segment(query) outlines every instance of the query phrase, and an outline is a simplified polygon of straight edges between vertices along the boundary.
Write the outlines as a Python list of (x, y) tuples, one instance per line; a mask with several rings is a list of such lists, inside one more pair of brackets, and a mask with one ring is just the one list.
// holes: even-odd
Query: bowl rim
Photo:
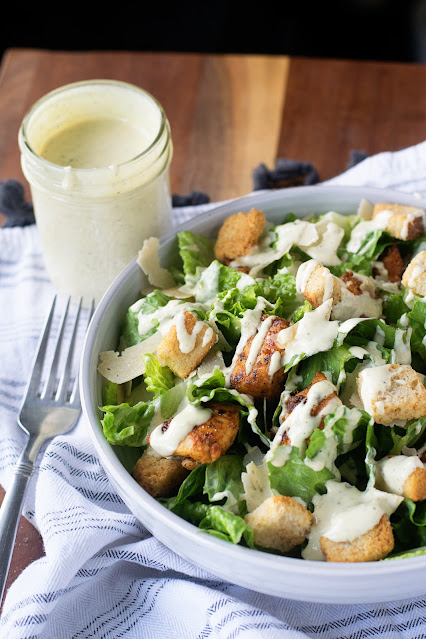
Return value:
[[(131, 273), (139, 268), (135, 258), (127, 265), (110, 286), (98, 304), (91, 321), (85, 338), (80, 366), (80, 379), (82, 407), (90, 429), (90, 434), (102, 465), (106, 467), (119, 482), (124, 480), (129, 499), (136, 500), (145, 509), (152, 512), (156, 519), (179, 534), (184, 534), (189, 543), (193, 540), (207, 552), (219, 552), (222, 560), (240, 559), (250, 566), (262, 567), (266, 570), (280, 562), (283, 571), (288, 570), (290, 575), (296, 570), (300, 577), (334, 577), (345, 576), (368, 577), (391, 576), (403, 573), (411, 573), (415, 566), (420, 569), (426, 567), (426, 554), (408, 558), (356, 563), (335, 563), (287, 557), (251, 549), (240, 545), (235, 545), (202, 532), (194, 525), (168, 510), (139, 486), (117, 457), (101, 431), (99, 421), (92, 404), (90, 393), (90, 369), (94, 343), (99, 324), (117, 290), (125, 284)], [(361, 186), (328, 185), (325, 183), (316, 185), (292, 187), (270, 191), (258, 191), (214, 205), (208, 210), (187, 221), (176, 226), (172, 232), (160, 238), (160, 247), (173, 239), (179, 231), (192, 229), (196, 219), (196, 226), (203, 225), (212, 218), (218, 218), (232, 206), (236, 206), (243, 210), (247, 206), (251, 206), (260, 200), (272, 203), (288, 196), (298, 193), (302, 196), (320, 190), (329, 193), (331, 198), (338, 194), (350, 194), (359, 199), (364, 198), (378, 201), (385, 196), (390, 200), (409, 205), (417, 205), (421, 208), (426, 208), (426, 199), (404, 192), (375, 187)], [(285, 598), (292, 598), (286, 592)], [(197, 561), (188, 559), (199, 566)]]

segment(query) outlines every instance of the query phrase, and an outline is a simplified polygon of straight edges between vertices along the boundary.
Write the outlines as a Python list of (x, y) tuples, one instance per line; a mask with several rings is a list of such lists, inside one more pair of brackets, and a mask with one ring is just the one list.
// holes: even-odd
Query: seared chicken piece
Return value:
[[(181, 441), (175, 451), (174, 455), (184, 458), (182, 462), (186, 468), (192, 468), (199, 464), (206, 463), (212, 463), (227, 451), (234, 441), (238, 433), (240, 421), (240, 405), (224, 402), (216, 402), (212, 401), (204, 406), (212, 411), (211, 417), (207, 421), (200, 425), (194, 427), (190, 433)], [(163, 429), (166, 429), (171, 420), (167, 420), (163, 425)]]
[[(400, 282), (404, 271), (404, 263), (398, 247), (394, 244), (386, 248), (384, 252), (379, 257), (378, 262), (381, 262), (384, 272), (388, 280), (392, 283)], [(376, 277), (382, 274), (378, 268), (374, 266), (373, 271), (373, 276)]]
[[(268, 322), (269, 326), (264, 338), (259, 348), (256, 348), (255, 357), (251, 366), (252, 349), (257, 333), (248, 339), (241, 351), (237, 355), (233, 367), (230, 379), (230, 385), (241, 393), (249, 395), (257, 399), (264, 399), (268, 400), (278, 397), (282, 390), (286, 376), (284, 368), (279, 361), (280, 356), (284, 351), (280, 350), (276, 344), (275, 340), (278, 333), (289, 326), (287, 320), (274, 316), (262, 315), (260, 327), (264, 321)], [(249, 361), (248, 371), (246, 365)], [(278, 366), (274, 366), (278, 360)]]
[[(317, 371), (310, 385), (304, 389), (290, 396), (286, 401), (283, 410), (286, 411), (286, 417), (302, 402), (306, 401), (309, 392), (314, 385), (322, 381), (326, 381), (327, 377), (321, 372)], [(330, 394), (320, 400), (320, 402), (313, 407), (310, 412), (310, 415), (314, 417), (318, 416), (324, 409), (330, 401), (334, 401), (338, 394), (333, 390)], [(281, 444), (288, 445), (291, 443), (289, 439), (287, 431), (284, 431)], [(319, 423), (318, 428), (323, 429), (324, 427), (324, 417), (328, 413), (324, 412)], [(306, 441), (307, 446), (309, 443), (309, 437)]]

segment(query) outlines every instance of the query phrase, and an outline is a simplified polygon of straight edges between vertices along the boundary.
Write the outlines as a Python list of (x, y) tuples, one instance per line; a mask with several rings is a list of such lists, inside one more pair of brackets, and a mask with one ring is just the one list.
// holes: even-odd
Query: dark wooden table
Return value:
[[(253, 189), (252, 172), (261, 162), (273, 169), (277, 158), (283, 157), (313, 163), (323, 181), (346, 170), (353, 150), (370, 154), (396, 150), (426, 140), (426, 65), (248, 55), (211, 55), (132, 52), (65, 52), (24, 49), (10, 49), (4, 55), (0, 69), (0, 182), (12, 177), (25, 182), (21, 171), (17, 137), (19, 126), (26, 111), (34, 101), (50, 90), (73, 81), (97, 78), (112, 78), (134, 83), (151, 92), (162, 103), (171, 124), (174, 152), (171, 168), (171, 186), (174, 193), (185, 194), (194, 190), (203, 191), (214, 201), (245, 195)], [(29, 563), (43, 554), (43, 545), (37, 531), (23, 518), (20, 524), (7, 587)], [(5, 492), (0, 488), (0, 501)]]

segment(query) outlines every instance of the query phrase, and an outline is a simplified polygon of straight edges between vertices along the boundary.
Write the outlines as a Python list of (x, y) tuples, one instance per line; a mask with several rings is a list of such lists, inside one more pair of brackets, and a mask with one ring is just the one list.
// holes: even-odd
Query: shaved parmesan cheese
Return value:
[(159, 240), (155, 237), (150, 237), (149, 239), (145, 240), (142, 248), (138, 254), (137, 262), (141, 269), (146, 274), (151, 285), (161, 289), (173, 287), (175, 283), (171, 273), (160, 265), (159, 254)]
[(127, 348), (121, 353), (114, 351), (105, 351), (100, 353), (100, 362), (98, 366), (98, 372), (110, 381), (118, 384), (122, 384), (139, 376), (145, 372), (145, 367), (142, 355), (149, 353), (156, 353), (157, 348), (163, 336), (157, 331), (156, 333), (145, 340), (133, 346)]

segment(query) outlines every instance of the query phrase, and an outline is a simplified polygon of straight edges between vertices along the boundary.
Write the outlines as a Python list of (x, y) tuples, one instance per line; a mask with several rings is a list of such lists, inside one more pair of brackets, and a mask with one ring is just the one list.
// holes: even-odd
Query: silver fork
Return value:
[[(0, 602), (3, 596), (27, 486), (34, 469), (35, 462), (42, 446), (46, 441), (73, 428), (77, 421), (81, 411), (81, 407), (78, 384), (78, 363), (81, 345), (94, 309), (93, 302), (87, 312), (83, 312), (82, 301), (76, 306), (74, 317), (70, 311), (73, 306), (69, 298), (66, 303), (55, 339), (51, 337), (57, 299), (55, 295), (38, 345), (31, 374), (17, 421), (28, 437), (26, 444), (15, 466), (11, 482), (0, 509)], [(53, 344), (53, 353), (49, 365), (49, 347)], [(84, 323), (84, 333), (81, 337), (81, 327)]]

